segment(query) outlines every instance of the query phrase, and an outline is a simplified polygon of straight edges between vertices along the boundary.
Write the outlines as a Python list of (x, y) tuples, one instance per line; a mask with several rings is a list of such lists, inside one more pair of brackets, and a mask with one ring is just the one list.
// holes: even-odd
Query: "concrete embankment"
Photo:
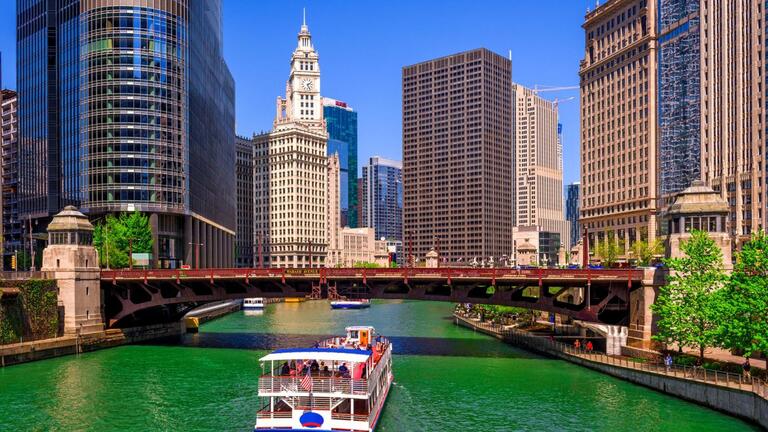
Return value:
[(180, 335), (183, 327), (178, 323), (156, 325), (121, 329), (112, 329), (100, 332), (83, 335), (66, 335), (62, 337), (6, 345), (0, 346), (0, 367), (61, 356), (81, 353), (159, 338)]
[[(739, 380), (717, 384), (717, 373), (714, 383), (689, 378), (685, 372), (676, 376), (672, 373), (664, 373), (664, 368), (653, 370), (642, 370), (642, 365), (631, 361), (619, 361), (603, 355), (576, 355), (566, 352), (559, 343), (554, 342), (545, 337), (534, 336), (518, 330), (507, 330), (501, 331), (487, 327), (474, 320), (455, 314), (456, 324), (478, 331), (509, 343), (547, 356), (560, 358), (591, 369), (711, 408), (756, 423), (768, 431), (768, 390), (761, 385), (743, 383)], [(611, 359), (616, 364), (610, 364)]]
[(233, 300), (231, 301), (227, 301), (219, 302), (201, 307), (193, 310), (186, 314), (183, 320), (186, 331), (196, 333), (198, 330), (200, 325), (206, 322), (210, 321), (241, 309), (242, 305), (242, 301), (238, 300)]

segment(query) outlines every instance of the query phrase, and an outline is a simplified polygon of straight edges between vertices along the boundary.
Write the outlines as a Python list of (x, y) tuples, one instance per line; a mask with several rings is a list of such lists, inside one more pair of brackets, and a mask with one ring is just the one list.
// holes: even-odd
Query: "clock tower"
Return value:
[(278, 110), (275, 123), (288, 122), (302, 123), (308, 126), (322, 127), (323, 115), (322, 101), (320, 94), (320, 80), (319, 57), (313, 46), (310, 32), (305, 19), (298, 35), (298, 44), (291, 57), (291, 71), (286, 87), (286, 98), (278, 98)]
[[(260, 207), (255, 206), (255, 220), (263, 221), (268, 228), (267, 242), (269, 266), (285, 268), (316, 268), (324, 266), (327, 253), (328, 205), (327, 192), (328, 170), (327, 144), (328, 138), (320, 93), (320, 73), (317, 54), (313, 47), (310, 33), (305, 18), (298, 35), (298, 44), (291, 57), (291, 67), (284, 97), (277, 97), (276, 114), (273, 129), (269, 134), (266, 152), (268, 164), (265, 171), (269, 181), (254, 183), (255, 196), (268, 197)], [(259, 179), (263, 168), (255, 165), (254, 180)]]

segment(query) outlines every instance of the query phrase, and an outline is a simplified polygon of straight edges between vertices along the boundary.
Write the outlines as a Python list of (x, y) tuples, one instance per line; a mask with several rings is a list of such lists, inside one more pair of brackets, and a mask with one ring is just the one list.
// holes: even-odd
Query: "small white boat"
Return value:
[(331, 302), (332, 309), (362, 309), (370, 307), (370, 301), (366, 299), (360, 300), (336, 300)]
[(265, 307), (264, 300), (263, 298), (244, 298), (242, 308), (245, 310), (252, 309), (250, 310), (257, 309), (262, 309)]
[(318, 343), (315, 348), (277, 350), (260, 359), (262, 374), (258, 381), (258, 393), (261, 408), (258, 412), (254, 431), (315, 431), (319, 432), (342, 431), (374, 432), (393, 380), (392, 367), (392, 344), (385, 338), (375, 335), (374, 327), (367, 326), (346, 327), (346, 337), (336, 337)]

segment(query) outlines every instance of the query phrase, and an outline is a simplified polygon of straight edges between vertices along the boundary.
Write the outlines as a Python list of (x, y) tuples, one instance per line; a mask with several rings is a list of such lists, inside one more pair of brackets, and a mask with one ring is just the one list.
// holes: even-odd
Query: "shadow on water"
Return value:
[[(394, 354), (400, 355), (450, 356), (467, 357), (541, 358), (534, 354), (509, 346), (491, 338), (481, 339), (441, 338), (400, 336), (390, 337), (394, 345)], [(148, 345), (182, 346), (202, 348), (225, 348), (259, 350), (270, 350), (286, 348), (309, 347), (313, 346), (316, 341), (330, 337), (326, 335), (286, 334), (258, 333), (228, 333), (205, 332), (196, 334), (186, 334), (179, 337), (170, 337), (142, 343)]]

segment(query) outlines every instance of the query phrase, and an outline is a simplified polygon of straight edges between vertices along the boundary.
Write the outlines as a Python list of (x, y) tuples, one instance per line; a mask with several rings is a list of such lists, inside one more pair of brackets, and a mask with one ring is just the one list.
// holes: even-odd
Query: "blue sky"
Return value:
[[(434, 0), (345, 1), (341, 0), (224, 0), (225, 56), (236, 82), (237, 110), (237, 133), (244, 135), (270, 129), (273, 119), (275, 98), (284, 93), (290, 58), (301, 23), (302, 8), (306, 7), (308, 24), (320, 57), (323, 95), (346, 101), (359, 113), (359, 166), (365, 165), (369, 156), (377, 155), (401, 159), (401, 68), (406, 65), (482, 46), (505, 56), (511, 48), (513, 57), (513, 79), (523, 85), (578, 86), (578, 66), (583, 53), (584, 36), (581, 26), (588, 2), (584, 0), (484, 0), (480, 1)], [(560, 93), (541, 93), (548, 98), (578, 97), (561, 104), (560, 112), (564, 130), (564, 179), (566, 183), (579, 180), (579, 123), (578, 90)], [(15, 0), (2, 0), (0, 6), (0, 48), (3, 58), (3, 86), (15, 89)]]

